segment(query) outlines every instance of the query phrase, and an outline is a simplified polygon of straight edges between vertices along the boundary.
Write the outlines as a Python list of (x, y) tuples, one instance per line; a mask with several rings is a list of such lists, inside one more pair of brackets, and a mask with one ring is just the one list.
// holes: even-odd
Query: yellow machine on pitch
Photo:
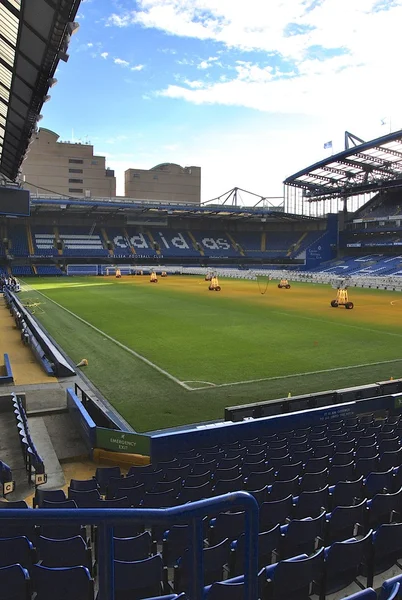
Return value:
[(221, 291), (221, 288), (219, 284), (218, 279), (216, 275), (213, 275), (210, 281), (209, 290), (212, 291), (217, 291), (217, 292)]
[(282, 278), (279, 283), (278, 286), (279, 289), (290, 289), (291, 286), (290, 285), (287, 279)]
[(335, 308), (340, 307), (338, 306), (343, 306), (347, 309), (353, 309), (354, 305), (353, 302), (349, 301), (347, 287), (343, 287), (339, 287), (337, 290), (337, 298), (331, 301), (331, 306)]

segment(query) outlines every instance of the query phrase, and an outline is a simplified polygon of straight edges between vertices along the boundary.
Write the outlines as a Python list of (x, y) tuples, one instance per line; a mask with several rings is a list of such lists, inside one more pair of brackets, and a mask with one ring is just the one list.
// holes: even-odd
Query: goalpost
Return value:
[(74, 276), (78, 275), (87, 276), (94, 276), (98, 275), (98, 265), (80, 265), (68, 264), (66, 272), (68, 276)]
[(116, 270), (118, 269), (119, 270), (121, 275), (126, 275), (124, 276), (131, 275), (135, 275), (137, 268), (133, 267), (129, 265), (102, 265), (101, 270), (101, 274), (108, 276), (115, 276), (116, 274)]

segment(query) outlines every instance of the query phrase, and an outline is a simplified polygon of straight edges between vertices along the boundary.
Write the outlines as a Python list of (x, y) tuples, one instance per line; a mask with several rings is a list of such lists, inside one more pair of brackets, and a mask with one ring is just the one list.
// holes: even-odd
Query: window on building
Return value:
[(81, 193), (81, 194), (83, 193), (83, 189), (81, 188), (69, 188), (69, 192), (74, 193)]
[(133, 178), (140, 178), (140, 175), (135, 173), (134, 175), (133, 173)]
[(81, 173), (83, 173), (83, 169), (71, 168), (69, 169), (69, 173), (83, 174)]
[(69, 163), (72, 164), (83, 164), (83, 159), (75, 159), (71, 158), (70, 160), (69, 158)]
[(98, 161), (96, 160), (91, 160), (91, 165), (98, 165)]
[(158, 180), (158, 176), (156, 175), (154, 175), (153, 178), (153, 180)]
[(83, 184), (83, 179), (69, 179), (69, 183), (74, 183)]

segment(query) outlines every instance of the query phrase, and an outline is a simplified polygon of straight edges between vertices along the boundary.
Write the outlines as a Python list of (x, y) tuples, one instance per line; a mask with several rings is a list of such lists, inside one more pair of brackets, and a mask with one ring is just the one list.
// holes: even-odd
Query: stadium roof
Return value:
[(199, 205), (189, 204), (159, 203), (126, 199), (122, 198), (96, 200), (80, 199), (68, 199), (35, 197), (31, 196), (31, 214), (36, 215), (51, 211), (75, 213), (85, 216), (107, 215), (113, 217), (126, 215), (131, 218), (138, 217), (142, 219), (173, 217), (195, 218), (206, 217), (213, 219), (250, 220), (258, 221), (275, 220), (289, 221), (312, 220), (319, 220), (314, 217), (296, 215), (285, 213), (278, 207), (256, 207), (221, 205)]
[[(289, 177), (284, 181), (285, 185), (302, 189), (305, 199), (311, 202), (332, 198), (342, 198), (402, 186), (402, 129), (365, 143), (361, 139), (346, 132), (345, 134), (346, 150), (331, 156)], [(351, 148), (346, 147), (350, 141), (355, 145)]]
[(48, 99), (48, 90), (55, 81), (53, 77), (59, 60), (68, 60), (66, 52), (70, 37), (77, 25), (73, 21), (81, 0), (0, 0), (0, 173), (12, 181), (16, 179), (31, 137), (35, 129), (43, 103)]

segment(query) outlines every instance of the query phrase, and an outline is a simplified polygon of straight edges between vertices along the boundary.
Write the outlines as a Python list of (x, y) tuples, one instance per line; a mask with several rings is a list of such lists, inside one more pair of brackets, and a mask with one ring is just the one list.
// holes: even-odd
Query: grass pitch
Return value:
[(330, 303), (337, 293), (330, 286), (307, 284), (292, 284), (291, 290), (279, 290), (276, 282), (270, 282), (265, 295), (261, 295), (257, 282), (236, 280), (219, 280), (223, 290), (219, 293), (208, 291), (208, 284), (199, 277), (169, 277), (151, 285), (147, 276), (122, 278), (40, 278), (28, 282), (35, 289), (22, 292), (22, 299), (39, 303), (36, 316), (71, 358), (76, 362), (85, 357), (90, 361), (85, 373), (132, 426), (138, 431), (147, 431), (223, 417), (223, 407), (286, 396), (356, 385), (402, 376), (402, 297), (400, 293), (350, 288), (350, 298), (355, 304), (354, 310), (332, 309)]

